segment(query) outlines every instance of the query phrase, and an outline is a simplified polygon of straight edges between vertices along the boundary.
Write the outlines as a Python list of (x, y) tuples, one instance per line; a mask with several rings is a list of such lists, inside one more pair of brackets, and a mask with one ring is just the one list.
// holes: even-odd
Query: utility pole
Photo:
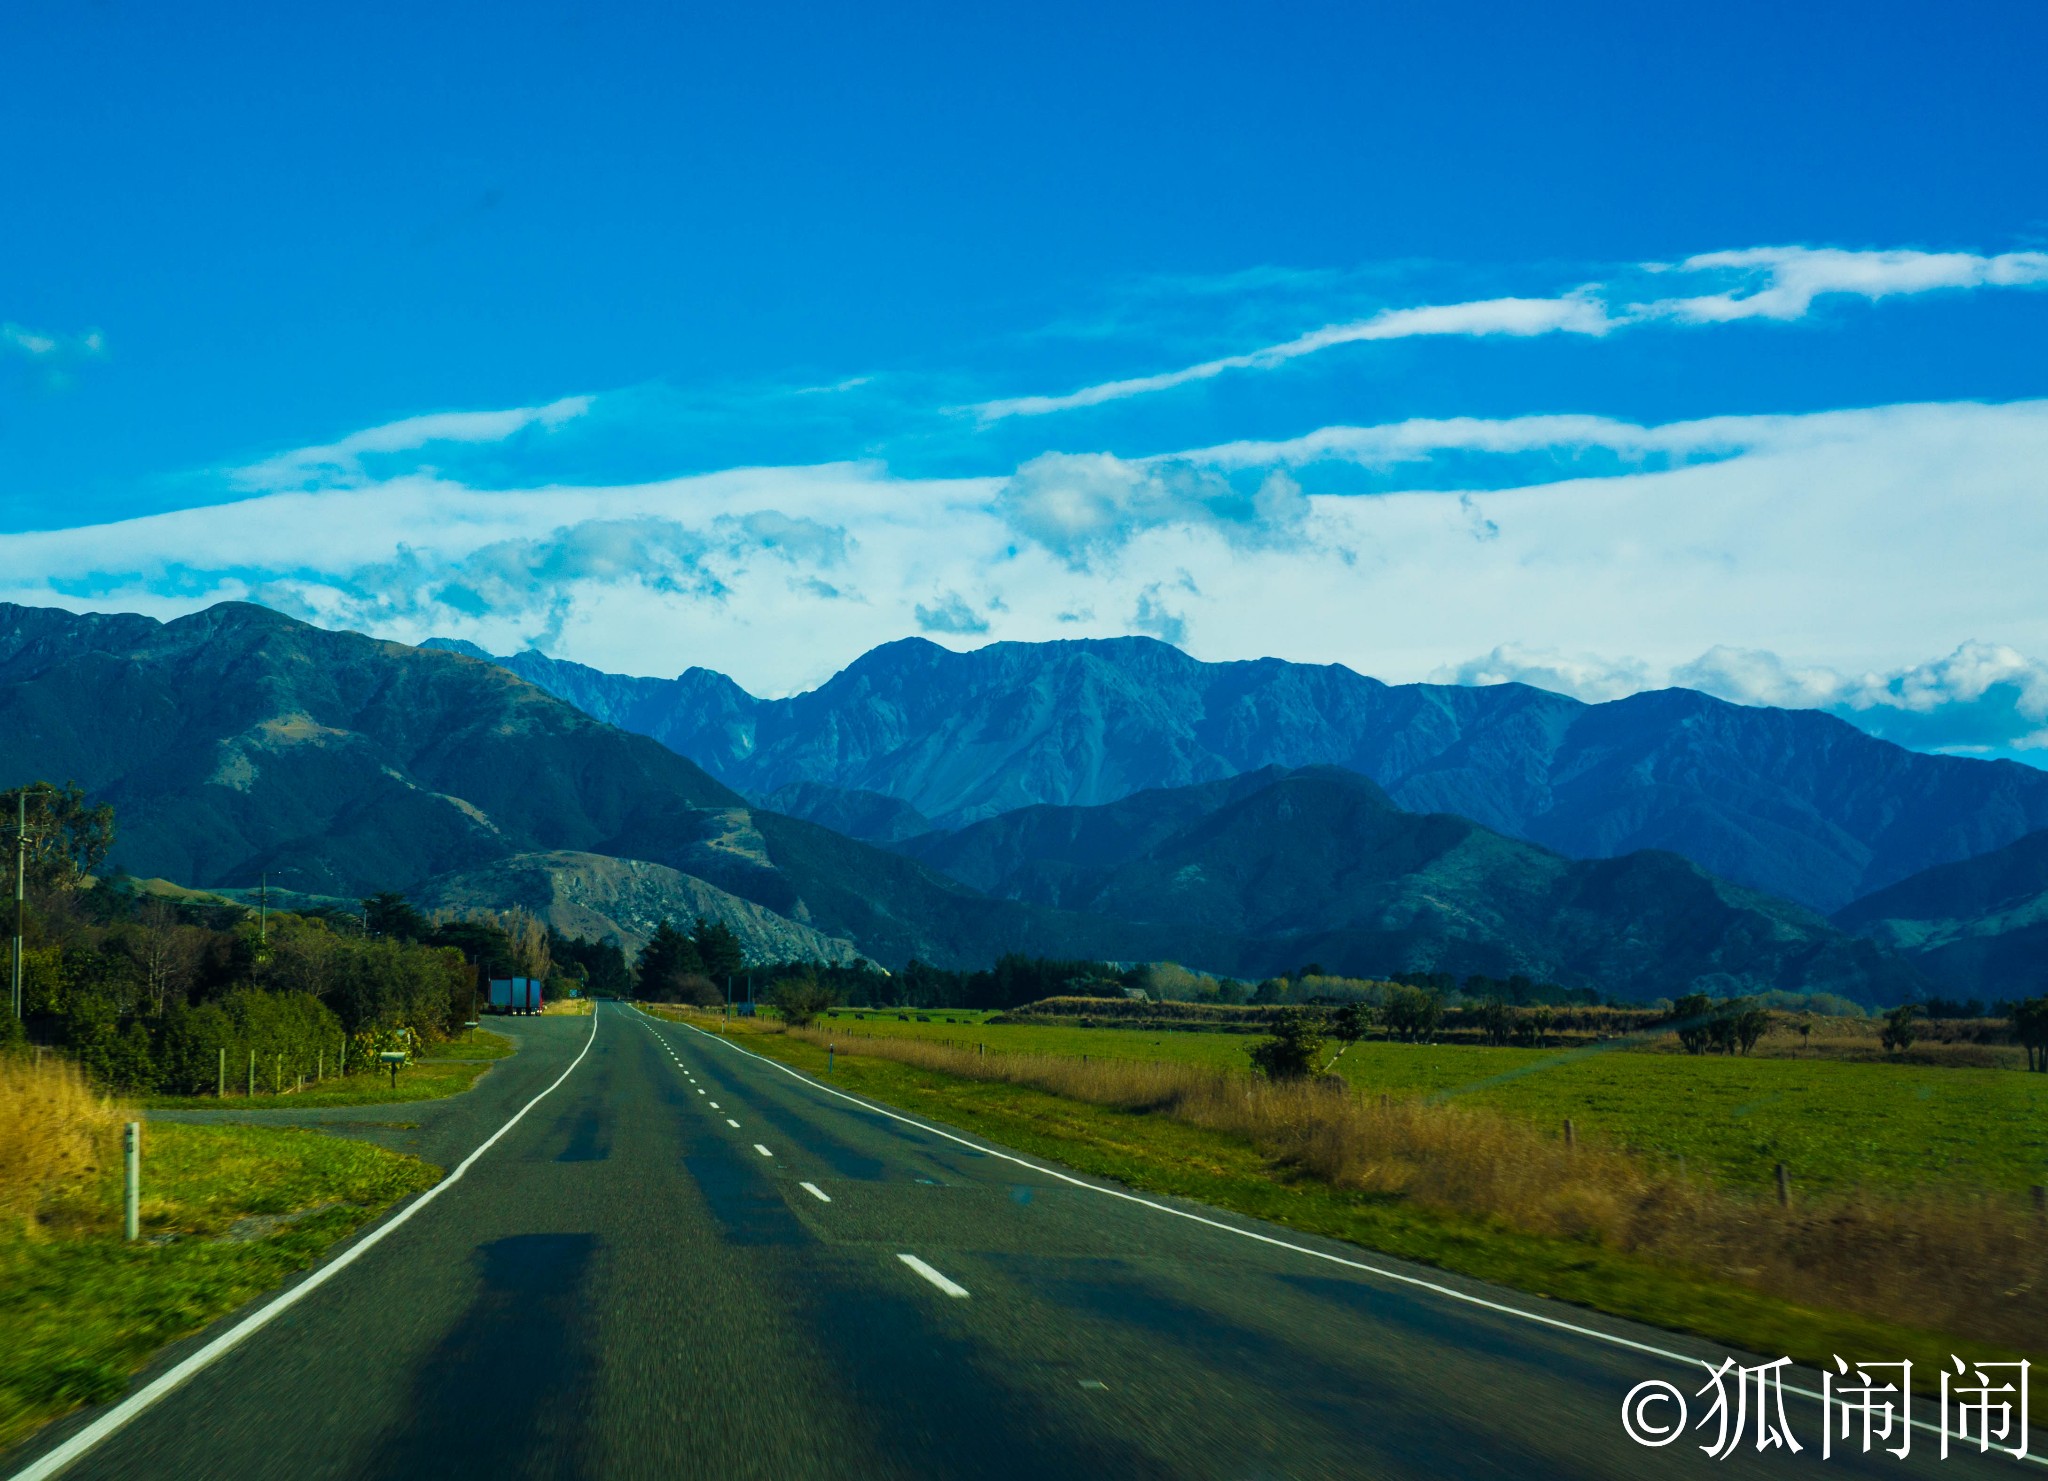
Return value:
[(26, 824), (26, 799), (31, 790), (52, 791), (45, 783), (40, 787), (24, 785), (17, 794), (18, 812), (16, 834), (17, 877), (16, 882), (16, 926), (12, 946), (11, 1006), (14, 1015), (19, 1021), (24, 1015), (23, 945), (25, 923), (25, 871), (29, 834)]
[(25, 786), (18, 795), (18, 814), (16, 834), (17, 872), (16, 891), (17, 917), (12, 949), (12, 1011), (18, 1020), (23, 1017), (23, 940), (25, 918), (25, 866), (27, 847), (25, 808), (27, 790)]
[[(264, 870), (259, 875), (259, 944), (267, 944), (267, 885), (268, 873), (273, 871)], [(296, 867), (287, 867), (273, 872), (286, 873), (304, 873)]]

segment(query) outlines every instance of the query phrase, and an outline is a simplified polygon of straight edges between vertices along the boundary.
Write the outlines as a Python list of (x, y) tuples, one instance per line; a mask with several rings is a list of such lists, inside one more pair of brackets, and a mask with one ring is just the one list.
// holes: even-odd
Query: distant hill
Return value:
[[(947, 829), (1037, 803), (1091, 806), (1152, 788), (1194, 785), (1272, 766), (1340, 765), (1376, 780), (1406, 809), (1453, 813), (1580, 859), (1612, 857), (1647, 848), (1671, 850), (1733, 881), (1827, 911), (1933, 865), (1969, 858), (2048, 825), (2048, 773), (2015, 764), (1912, 753), (1824, 714), (1732, 705), (1693, 691), (1667, 689), (1595, 706), (1524, 686), (1387, 685), (1344, 668), (1262, 660), (1208, 665), (1149, 638), (1044, 643), (997, 643), (963, 654), (914, 638), (875, 648), (816, 690), (781, 700), (757, 700), (721, 674), (697, 667), (672, 680), (624, 678), (530, 652), (496, 661), (600, 718), (656, 738), (756, 799), (802, 782), (896, 798)], [(858, 832), (865, 819), (847, 813), (839, 821)]]
[[(985, 897), (914, 862), (802, 821), (759, 810), (670, 748), (602, 722), (488, 661), (315, 628), (254, 605), (227, 603), (172, 622), (0, 605), (0, 786), (37, 778), (74, 779), (117, 808), (119, 835), (110, 864), (203, 887), (253, 886), (266, 870), (274, 887), (342, 899), (390, 888), (431, 895), (442, 903), (528, 902), (613, 920), (630, 937), (657, 889), (693, 913), (717, 891), (773, 913), (784, 924), (728, 913), (765, 955), (803, 944), (837, 956), (847, 940), (889, 967), (916, 955), (945, 966), (983, 966), (1005, 949), (1110, 956), (1169, 955), (1165, 935)], [(623, 870), (597, 891), (591, 870), (535, 857), (569, 853), (641, 861), (679, 872)]]
[(829, 786), (821, 783), (801, 781), (779, 787), (759, 800), (771, 810), (816, 823), (852, 837), (888, 844), (932, 830), (932, 822), (907, 802), (875, 792)]
[(508, 856), (471, 870), (436, 877), (415, 889), (412, 899), (425, 910), (524, 908), (566, 935), (617, 940), (631, 960), (665, 919), (686, 926), (700, 916), (733, 929), (750, 960), (855, 961), (862, 955), (852, 941), (825, 934), (665, 865), (588, 853), (553, 851)]
[(1195, 929), (1240, 941), (1237, 968), (1255, 974), (1310, 961), (1344, 972), (1439, 971), (1500, 977), (1517, 974), (1639, 998), (1676, 994), (1696, 985), (1731, 993), (1773, 989), (1839, 992), (1866, 1002), (1894, 1002), (1925, 991), (1926, 979), (1888, 954), (1845, 936), (1804, 908), (1729, 884), (1672, 854), (1648, 850), (1606, 860), (1574, 861), (1452, 815), (1406, 813), (1370, 780), (1340, 768), (1273, 769), (1203, 786), (1147, 792), (1093, 808), (1033, 807), (898, 845), (901, 850), (994, 894), (1138, 923)]
[(313, 627), (256, 606), (231, 602), (170, 623), (0, 606), (0, 776), (75, 779), (117, 808), (120, 832), (112, 863), (201, 886), (250, 884), (266, 869), (291, 888), (335, 895), (410, 884), (508, 854), (550, 848), (589, 849), (621, 830), (649, 794), (699, 807), (739, 805), (737, 794), (670, 749), (596, 721), (490, 664)]
[(1852, 904), (1834, 917), (1838, 927), (1886, 945), (1921, 968), (1953, 996), (1975, 996), (1987, 1002), (2048, 994), (2048, 829), (1976, 858), (1927, 870)]

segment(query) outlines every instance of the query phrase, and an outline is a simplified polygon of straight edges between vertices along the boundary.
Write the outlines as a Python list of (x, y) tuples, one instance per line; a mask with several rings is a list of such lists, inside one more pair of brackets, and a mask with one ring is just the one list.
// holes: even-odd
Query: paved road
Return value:
[[(1670, 1362), (1263, 1243), (1071, 1183), (855, 1104), (714, 1038), (609, 1006), (595, 1018), (521, 1021), (521, 1052), (456, 1102), (307, 1114), (456, 1164), (586, 1051), (572, 1073), (432, 1202), (260, 1330), (99, 1444), (64, 1473), (78, 1478), (815, 1477), (1560, 1477), (1865, 1473), (1852, 1459), (1819, 1460), (1816, 1413), (1800, 1401), (1789, 1412), (1809, 1451), (1708, 1461), (1686, 1443), (1651, 1452), (1621, 1435), (1621, 1397), (1645, 1377), (1700, 1382)], [(1705, 1353), (1701, 1345), (1451, 1279), (1456, 1288), (1665, 1348)], [(1908, 1472), (2034, 1475), (2034, 1466), (1932, 1461), (1933, 1436), (1919, 1435)], [(1220, 1223), (1357, 1258), (1358, 1251), (1219, 1214)]]

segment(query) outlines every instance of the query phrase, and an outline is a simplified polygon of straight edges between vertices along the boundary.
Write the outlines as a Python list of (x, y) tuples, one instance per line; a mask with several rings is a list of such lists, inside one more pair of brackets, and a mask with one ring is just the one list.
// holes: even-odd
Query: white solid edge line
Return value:
[(798, 1185), (819, 1201), (828, 1203), (832, 1201), (829, 1195), (812, 1182), (805, 1181)]
[(949, 1297), (966, 1299), (970, 1292), (916, 1256), (908, 1253), (898, 1253), (898, 1259)]
[(13, 1475), (10, 1481), (37, 1481), (54, 1476), (245, 1340), (371, 1249), (461, 1179), (479, 1158), (573, 1073), (594, 1043), (598, 1014), (593, 1011), (590, 1036), (574, 1061), (552, 1082), (475, 1149), (444, 1178), (336, 1257), (124, 1400), (61, 1445)]
[[(1083, 1189), (1142, 1206), (1247, 1239), (1366, 1273), (1396, 1283), (1425, 1290), (1462, 1303), (1685, 1365), (1716, 1366), (1701, 1359), (1458, 1290), (1442, 1284), (1245, 1229), (1119, 1189), (1102, 1186), (976, 1142), (820, 1083), (810, 1076), (688, 1024), (676, 1024), (740, 1054), (763, 1063), (812, 1088), (888, 1118)], [(1823, 1395), (1815, 1390), (1785, 1382), (1784, 1391), (1821, 1403)], [(2030, 1454), (2017, 1458), (2000, 1449), (1989, 1453), (2048, 1466), (2048, 1456)], [(1940, 1435), (1941, 1426), (1916, 1418), (1909, 1423), (1926, 1433)]]
[(774, 1155), (771, 1150), (762, 1144), (756, 1143), (754, 1146), (756, 1151), (764, 1157), (771, 1157)]

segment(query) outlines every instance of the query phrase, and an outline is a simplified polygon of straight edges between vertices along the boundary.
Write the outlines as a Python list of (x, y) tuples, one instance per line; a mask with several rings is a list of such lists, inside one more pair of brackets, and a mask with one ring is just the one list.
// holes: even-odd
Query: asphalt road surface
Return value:
[[(1435, 1273), (1196, 1206), (1125, 1198), (884, 1114), (703, 1034), (613, 1006), (590, 1017), (515, 1021), (522, 1051), (453, 1101), (274, 1115), (386, 1141), (453, 1168), (532, 1103), (454, 1182), (301, 1296), (147, 1407), (76, 1415), (11, 1459), (14, 1474), (110, 1414), (120, 1423), (61, 1472), (76, 1478), (875, 1478), (1638, 1477), (1647, 1475), (2038, 1474), (2032, 1463), (1935, 1458), (1935, 1435), (1916, 1433), (1911, 1460), (1819, 1454), (1818, 1406), (1794, 1397), (1785, 1412), (1806, 1449), (1705, 1458), (1697, 1435), (1651, 1450), (1622, 1433), (1623, 1396), (1645, 1378), (1697, 1389), (1705, 1373), (1591, 1334), (1715, 1358), (1706, 1345)], [(244, 1322), (246, 1311), (164, 1356), (131, 1394)], [(1516, 1309), (1510, 1313), (1315, 1256), (1319, 1250)]]

